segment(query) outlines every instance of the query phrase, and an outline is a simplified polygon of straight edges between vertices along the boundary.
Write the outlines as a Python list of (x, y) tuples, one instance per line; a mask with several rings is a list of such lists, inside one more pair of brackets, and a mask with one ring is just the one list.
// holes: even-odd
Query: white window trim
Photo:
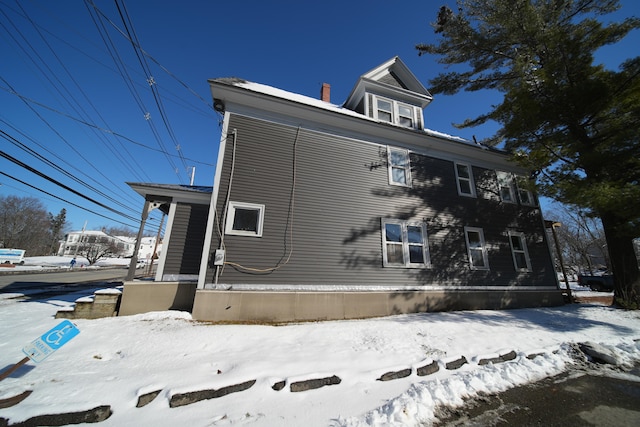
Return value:
[[(374, 95), (373, 100), (373, 104), (374, 102), (373, 109), (374, 117), (376, 120), (383, 121), (389, 123), (395, 123), (394, 104), (392, 100), (380, 97), (375, 97)], [(381, 110), (391, 115), (391, 119), (392, 120), (388, 121), (379, 117), (379, 113), (381, 109), (378, 104), (378, 100), (388, 102), (391, 106), (391, 111)]]
[[(230, 201), (229, 203), (225, 227), (225, 234), (230, 235), (245, 236), (258, 237), (262, 237), (265, 209), (265, 205)], [(258, 210), (258, 219), (257, 230), (256, 232), (239, 230), (234, 230), (233, 225), (237, 208), (246, 209)]]
[[(371, 110), (373, 113), (373, 118), (386, 123), (391, 123), (398, 126), (409, 129), (420, 129), (420, 123), (422, 123), (422, 110), (418, 107), (414, 105), (398, 101), (371, 93), (371, 101), (373, 104)], [(391, 116), (392, 114), (391, 122), (379, 118), (378, 115), (379, 108), (378, 107), (378, 100), (379, 100), (391, 103), (392, 107)], [(411, 121), (412, 119), (412, 126), (404, 126), (400, 124), (400, 119), (399, 106), (404, 106), (410, 108), (412, 112)]]
[[(524, 233), (520, 232), (508, 231), (509, 244), (511, 249), (514, 266), (516, 271), (526, 272), (530, 272), (532, 271), (530, 258), (528, 252), (528, 250)], [(525, 255), (526, 268), (519, 268), (517, 264), (516, 253), (521, 253)], [(513, 245), (512, 241), (512, 237), (517, 237), (520, 239), (523, 250), (516, 250)]]
[[(466, 245), (467, 247), (467, 253), (469, 265), (471, 270), (490, 270), (488, 256), (488, 252), (486, 242), (482, 228), (474, 227), (464, 227)], [(485, 267), (474, 266), (473, 263), (472, 250), (479, 250), (476, 248), (471, 248), (469, 240), (469, 232), (475, 232), (479, 233), (481, 246), (480, 250), (481, 250), (484, 263)]]
[[(383, 267), (400, 268), (431, 268), (431, 263), (429, 249), (429, 244), (426, 223), (419, 221), (409, 221), (385, 218), (382, 218), (381, 223), (382, 240), (383, 260)], [(404, 264), (392, 264), (388, 262), (386, 234), (386, 224), (396, 224), (401, 226), (402, 234), (403, 260), (405, 260)], [(421, 228), (422, 234), (424, 263), (410, 263), (409, 246), (407, 228), (409, 226), (416, 226)]]
[[(521, 188), (518, 184), (518, 178), (516, 178), (515, 181), (516, 188), (518, 196), (518, 199), (522, 205), (527, 206), (535, 207), (537, 206), (536, 199), (533, 192), (525, 188)], [(521, 192), (526, 192), (531, 202), (527, 203), (523, 202), (521, 195)]]
[[(513, 174), (508, 172), (500, 171), (496, 171), (498, 193), (501, 201), (505, 203), (517, 204), (517, 198), (515, 188), (515, 180)], [(508, 186), (511, 200), (505, 200), (502, 195), (501, 176), (507, 181)]]
[[(409, 128), (415, 129), (417, 124), (416, 117), (416, 107), (406, 104), (397, 102), (394, 104), (396, 115), (396, 121), (398, 125)], [(405, 107), (409, 109), (412, 115), (404, 115), (400, 113), (400, 107)], [(406, 126), (401, 124), (401, 120), (403, 117), (411, 120), (411, 126)]]
[[(454, 171), (455, 171), (458, 193), (460, 196), (476, 198), (476, 192), (474, 180), (473, 175), (473, 170), (470, 164), (458, 162), (454, 162)], [(458, 173), (458, 165), (468, 167), (469, 177), (470, 178), (460, 177)], [(468, 181), (471, 192), (470, 194), (462, 192), (461, 184), (461, 180)]]
[[(410, 160), (409, 151), (405, 149), (398, 148), (387, 146), (387, 156), (388, 172), (388, 176), (389, 184), (391, 185), (407, 187), (411, 187), (412, 180), (411, 171), (411, 164)], [(393, 175), (392, 170), (394, 166), (391, 162), (391, 151), (396, 151), (403, 152), (406, 156), (407, 164), (404, 168), (405, 172), (405, 176), (407, 181), (406, 183), (397, 182), (393, 180)]]

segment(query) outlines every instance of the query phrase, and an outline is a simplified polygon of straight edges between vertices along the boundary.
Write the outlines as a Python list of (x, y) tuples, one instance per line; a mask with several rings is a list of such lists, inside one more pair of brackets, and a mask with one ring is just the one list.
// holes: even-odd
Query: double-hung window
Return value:
[(393, 100), (374, 95), (371, 95), (368, 102), (370, 103), (370, 115), (375, 119), (401, 126), (415, 129), (420, 128), (419, 123), (421, 123), (421, 111), (418, 107)]
[(482, 228), (469, 227), (465, 227), (465, 237), (467, 246), (469, 263), (472, 270), (489, 270), (488, 254)]
[(414, 107), (402, 104), (398, 104), (397, 109), (398, 107), (398, 124), (405, 127), (414, 128), (414, 122), (415, 124), (414, 115)]
[(421, 268), (430, 267), (430, 261), (428, 245), (426, 225), (422, 222), (397, 220), (382, 218), (383, 267), (390, 267)]
[(388, 147), (387, 153), (388, 163), (389, 183), (393, 185), (410, 186), (411, 182), (411, 172), (409, 154), (407, 150)]
[(536, 206), (536, 202), (533, 193), (528, 189), (524, 178), (519, 176), (516, 180), (517, 189), (520, 202), (522, 205), (531, 206)]
[(507, 172), (497, 171), (497, 178), (500, 197), (503, 202), (510, 203), (516, 203), (514, 179), (512, 174)]
[(476, 196), (474, 183), (473, 178), (472, 169), (470, 165), (461, 163), (455, 163), (455, 170), (457, 182), (457, 186), (459, 195), (463, 196), (474, 197)]
[(393, 117), (393, 105), (392, 101), (377, 98), (376, 107), (377, 116), (378, 120), (380, 120), (392, 123), (394, 122)]
[(230, 201), (229, 203), (226, 221), (225, 234), (234, 235), (261, 237), (263, 229), (265, 206), (260, 204), (254, 204)]
[(510, 231), (508, 234), (513, 258), (514, 266), (517, 271), (531, 271), (531, 265), (529, 256), (525, 241), (524, 234), (519, 232), (514, 232)]

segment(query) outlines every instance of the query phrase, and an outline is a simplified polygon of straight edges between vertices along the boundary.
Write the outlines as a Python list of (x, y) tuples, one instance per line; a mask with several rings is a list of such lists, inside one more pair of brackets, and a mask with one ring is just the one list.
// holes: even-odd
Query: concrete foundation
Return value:
[(131, 281), (124, 283), (122, 299), (119, 311), (119, 315), (130, 315), (155, 311), (177, 310), (182, 311), (191, 311), (193, 307), (195, 293), (197, 285), (193, 282), (186, 283), (176, 282)]
[[(412, 313), (459, 310), (498, 309), (506, 309), (547, 306), (558, 306), (564, 303), (562, 291), (557, 289), (546, 290), (489, 290), (475, 291), (471, 290), (439, 291), (393, 291), (377, 292), (365, 291), (341, 292), (266, 291), (200, 290), (195, 292), (192, 312), (194, 320), (218, 322), (266, 322), (270, 323), (325, 320), (358, 319)], [(125, 302), (127, 288), (125, 284)]]

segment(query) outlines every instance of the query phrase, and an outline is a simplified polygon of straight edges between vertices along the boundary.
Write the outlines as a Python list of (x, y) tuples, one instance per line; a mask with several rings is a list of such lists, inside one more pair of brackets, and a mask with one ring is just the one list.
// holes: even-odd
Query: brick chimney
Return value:
[(321, 89), (320, 95), (320, 99), (325, 102), (330, 102), (330, 84), (326, 83), (323, 83)]

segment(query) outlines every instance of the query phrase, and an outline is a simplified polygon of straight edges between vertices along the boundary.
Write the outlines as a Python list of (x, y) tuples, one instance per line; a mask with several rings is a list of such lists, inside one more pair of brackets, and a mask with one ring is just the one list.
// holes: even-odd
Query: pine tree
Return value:
[(60, 212), (55, 216), (49, 211), (49, 218), (51, 242), (49, 250), (50, 254), (55, 254), (57, 249), (58, 243), (63, 237), (63, 233), (66, 223), (66, 209), (62, 208)]
[(432, 93), (454, 94), (462, 90), (494, 89), (504, 94), (503, 102), (481, 116), (469, 119), (458, 126), (470, 127), (490, 121), (500, 123), (500, 130), (482, 142), (493, 145), (503, 144), (518, 162), (528, 168), (536, 178), (540, 194), (585, 209), (601, 219), (616, 282), (615, 297), (617, 302), (627, 307), (640, 308), (640, 283), (638, 265), (632, 242), (640, 233), (640, 57), (627, 59), (616, 72), (594, 63), (594, 54), (600, 47), (617, 43), (632, 30), (640, 28), (640, 20), (634, 17), (604, 25), (600, 18), (620, 8), (618, 0), (459, 0), (456, 13), (444, 5), (440, 10), (433, 30), (440, 36), (438, 43), (417, 45), (419, 54), (439, 55), (438, 62), (455, 67), (450, 71), (442, 73), (430, 81)]

